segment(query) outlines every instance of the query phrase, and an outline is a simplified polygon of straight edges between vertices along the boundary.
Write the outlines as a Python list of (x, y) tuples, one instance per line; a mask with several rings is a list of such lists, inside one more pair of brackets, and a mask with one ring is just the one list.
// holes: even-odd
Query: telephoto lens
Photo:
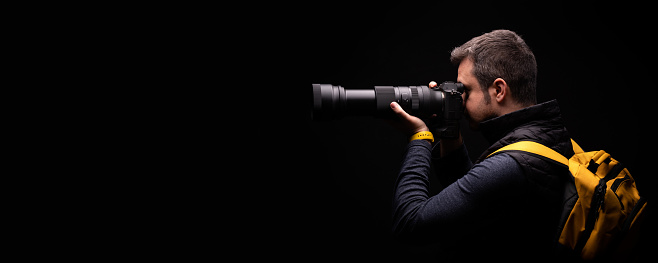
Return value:
[(312, 120), (333, 120), (348, 116), (373, 116), (383, 118), (390, 118), (395, 114), (390, 107), (390, 102), (396, 101), (408, 113), (417, 117), (426, 118), (434, 114), (440, 117), (448, 113), (454, 115), (454, 111), (461, 111), (462, 103), (461, 95), (464, 89), (462, 83), (446, 82), (433, 88), (426, 86), (376, 86), (372, 89), (346, 89), (341, 86), (326, 84), (312, 84)]

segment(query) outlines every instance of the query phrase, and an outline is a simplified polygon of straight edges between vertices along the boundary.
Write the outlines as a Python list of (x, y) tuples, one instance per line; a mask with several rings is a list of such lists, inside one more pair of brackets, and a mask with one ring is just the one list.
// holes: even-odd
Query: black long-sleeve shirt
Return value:
[(435, 159), (436, 172), (441, 182), (450, 184), (436, 195), (429, 196), (429, 183), (430, 165), (432, 161), (432, 149), (430, 144), (421, 140), (414, 140), (408, 145), (402, 167), (396, 183), (393, 205), (393, 231), (404, 242), (423, 244), (438, 242), (450, 245), (465, 243), (471, 244), (474, 239), (484, 242), (488, 242), (499, 234), (498, 227), (506, 227), (497, 223), (508, 214), (506, 210), (510, 209), (510, 204), (518, 203), (518, 198), (523, 198), (527, 181), (519, 164), (510, 156), (504, 153), (495, 155), (473, 166), (464, 145), (444, 158)]
[[(560, 215), (562, 211), (563, 186), (569, 179), (568, 170), (536, 157), (520, 152), (504, 152), (485, 159), (487, 155), (504, 146), (518, 141), (529, 140), (548, 146), (566, 156), (573, 154), (569, 133), (563, 125), (557, 101), (553, 100), (532, 106), (482, 122), (479, 126), (483, 135), (492, 145), (482, 153), (478, 163), (472, 164), (464, 145), (443, 158), (431, 158), (433, 154), (430, 144), (424, 141), (413, 141), (408, 144), (401, 170), (396, 182), (393, 206), (393, 231), (402, 241), (421, 244), (436, 243), (441, 260), (475, 262), (486, 260), (503, 260), (507, 262), (552, 261), (553, 251), (557, 235)], [(447, 186), (434, 196), (429, 195), (429, 184), (430, 164), (434, 165), (434, 170), (442, 184)], [(436, 157), (439, 149), (435, 147), (434, 152)]]

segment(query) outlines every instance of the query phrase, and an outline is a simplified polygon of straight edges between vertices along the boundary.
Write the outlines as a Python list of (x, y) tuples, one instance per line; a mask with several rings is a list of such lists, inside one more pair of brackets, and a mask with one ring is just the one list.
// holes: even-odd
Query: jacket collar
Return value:
[(488, 120), (481, 122), (479, 126), (483, 135), (490, 143), (494, 143), (516, 128), (530, 122), (540, 120), (553, 120), (560, 119), (560, 109), (556, 99), (550, 101), (528, 107)]

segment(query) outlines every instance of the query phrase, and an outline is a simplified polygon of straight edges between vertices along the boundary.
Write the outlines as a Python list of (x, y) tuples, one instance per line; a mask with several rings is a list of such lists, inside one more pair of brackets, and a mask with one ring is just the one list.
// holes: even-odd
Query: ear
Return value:
[(494, 80), (493, 84), (492, 97), (494, 97), (498, 103), (501, 103), (506, 98), (510, 96), (509, 86), (507, 84), (505, 80), (501, 78), (498, 78)]

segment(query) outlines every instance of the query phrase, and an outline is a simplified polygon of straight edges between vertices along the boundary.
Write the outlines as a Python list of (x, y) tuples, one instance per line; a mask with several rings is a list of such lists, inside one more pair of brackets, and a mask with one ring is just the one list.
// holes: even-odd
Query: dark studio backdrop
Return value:
[[(267, 53), (274, 54), (268, 59), (266, 71), (273, 72), (277, 95), (265, 98), (270, 108), (262, 132), (272, 138), (256, 153), (267, 160), (263, 167), (255, 168), (263, 185), (260, 192), (266, 197), (264, 218), (270, 218), (272, 223), (264, 226), (265, 241), (275, 254), (302, 259), (363, 259), (367, 260), (398, 259), (406, 261), (435, 261), (441, 257), (436, 245), (416, 247), (398, 243), (391, 235), (391, 201), (394, 184), (408, 139), (382, 120), (371, 117), (351, 117), (329, 122), (310, 121), (310, 90), (313, 83), (341, 85), (346, 88), (372, 88), (376, 85), (425, 85), (432, 80), (439, 82), (456, 79), (457, 68), (449, 62), (450, 50), (474, 37), (496, 29), (510, 29), (520, 34), (534, 52), (538, 65), (538, 103), (558, 99), (564, 122), (572, 137), (586, 150), (604, 149), (626, 165), (636, 180), (641, 194), (653, 197), (655, 181), (641, 152), (653, 136), (648, 132), (654, 110), (647, 110), (648, 86), (655, 87), (642, 46), (649, 40), (645, 17), (634, 12), (642, 7), (599, 6), (593, 2), (578, 5), (554, 2), (543, 3), (525, 2), (501, 5), (493, 2), (477, 3), (454, 3), (419, 5), (380, 4), (376, 5), (336, 5), (329, 2), (297, 7), (296, 11), (286, 11), (268, 17), (276, 17), (276, 22), (265, 26), (269, 32)], [(464, 139), (473, 160), (489, 145), (480, 134), (471, 131), (463, 120), (462, 129)], [(439, 182), (432, 180), (434, 194), (440, 190)]]

